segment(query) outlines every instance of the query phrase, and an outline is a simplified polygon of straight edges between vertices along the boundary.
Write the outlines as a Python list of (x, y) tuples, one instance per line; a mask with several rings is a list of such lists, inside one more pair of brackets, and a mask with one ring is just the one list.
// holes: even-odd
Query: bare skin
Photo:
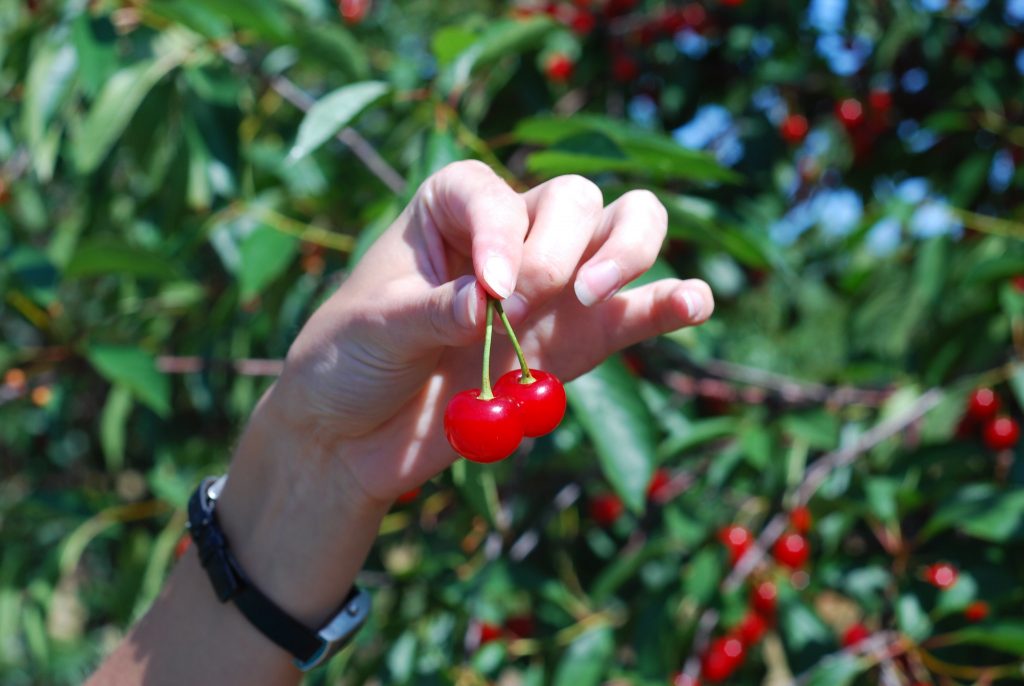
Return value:
[[(617, 290), (647, 270), (655, 259), (666, 234), (666, 211), (651, 193), (634, 190), (605, 207), (598, 187), (580, 176), (559, 177), (519, 195), (479, 161), (452, 164), (426, 181), (408, 207), (363, 258), (341, 288), (308, 321), (289, 351), (283, 374), (253, 412), (231, 464), (228, 484), (218, 506), (222, 525), (241, 564), (262, 591), (313, 629), (333, 614), (365, 560), (384, 514), (395, 498), (445, 469), (456, 459), (440, 429), (445, 403), (458, 390), (478, 387), (487, 295), (502, 298), (530, 362), (568, 381), (584, 373), (617, 350), (656, 335), (705, 321), (715, 308), (710, 290), (703, 281), (667, 279), (622, 293)], [(300, 677), (287, 654), (250, 627), (234, 606), (218, 604), (193, 552), (178, 564), (156, 604), (93, 676), (90, 684), (296, 684)], [(500, 340), (491, 364), (499, 373), (517, 366), (510, 345)]]

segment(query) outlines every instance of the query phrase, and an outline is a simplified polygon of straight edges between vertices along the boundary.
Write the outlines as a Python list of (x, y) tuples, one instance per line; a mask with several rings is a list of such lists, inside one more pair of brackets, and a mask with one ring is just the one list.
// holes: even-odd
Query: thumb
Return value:
[(468, 345), (479, 339), (483, 330), (487, 304), (487, 294), (474, 276), (468, 275), (429, 289), (417, 290), (417, 294), (395, 313), (394, 320), (402, 322), (401, 327), (392, 327), (401, 337), (398, 347), (409, 352), (411, 356), (417, 357), (427, 349), (442, 347), (459, 347)]

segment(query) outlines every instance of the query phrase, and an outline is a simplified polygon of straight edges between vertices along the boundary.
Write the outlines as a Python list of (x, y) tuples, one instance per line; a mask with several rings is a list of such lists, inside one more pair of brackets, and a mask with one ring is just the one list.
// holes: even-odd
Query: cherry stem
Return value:
[(490, 381), (490, 376), (489, 372), (493, 325), (493, 309), (492, 304), (494, 301), (489, 301), (486, 314), (486, 323), (483, 356), (481, 391), (477, 399), (484, 400), (492, 400), (494, 397)]
[(497, 311), (512, 344), (518, 358), (521, 368), (520, 384), (532, 384), (535, 380), (528, 365), (524, 354), (513, 329), (503, 308), (498, 300), (493, 300), (494, 307)]

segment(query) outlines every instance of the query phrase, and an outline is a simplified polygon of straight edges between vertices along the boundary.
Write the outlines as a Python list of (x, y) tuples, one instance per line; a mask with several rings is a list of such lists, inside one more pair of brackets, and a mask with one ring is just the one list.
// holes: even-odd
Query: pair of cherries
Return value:
[[(564, 415), (566, 407), (566, 395), (562, 384), (554, 375), (540, 370), (530, 369), (509, 321), (498, 301), (489, 299), (488, 303), (481, 388), (466, 390), (456, 394), (448, 403), (444, 417), (445, 434), (452, 447), (459, 455), (474, 462), (491, 463), (507, 458), (516, 450), (524, 437), (537, 437), (547, 434), (557, 427)], [(505, 373), (491, 388), (489, 371), (494, 312), (499, 315), (519, 359), (521, 369)]]

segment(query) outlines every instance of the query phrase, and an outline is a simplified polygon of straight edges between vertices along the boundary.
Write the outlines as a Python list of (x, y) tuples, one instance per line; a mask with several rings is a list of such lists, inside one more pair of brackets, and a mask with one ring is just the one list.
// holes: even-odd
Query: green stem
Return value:
[(535, 380), (529, 368), (524, 354), (513, 329), (499, 301), (493, 300), (494, 306), (498, 313), (511, 342), (518, 358), (521, 368), (520, 384), (532, 384)]
[(491, 306), (494, 301), (489, 300), (486, 315), (486, 323), (483, 356), (483, 361), (481, 391), (478, 397), (481, 400), (490, 400), (494, 398), (491, 386), (489, 370), (493, 325), (493, 307)]

